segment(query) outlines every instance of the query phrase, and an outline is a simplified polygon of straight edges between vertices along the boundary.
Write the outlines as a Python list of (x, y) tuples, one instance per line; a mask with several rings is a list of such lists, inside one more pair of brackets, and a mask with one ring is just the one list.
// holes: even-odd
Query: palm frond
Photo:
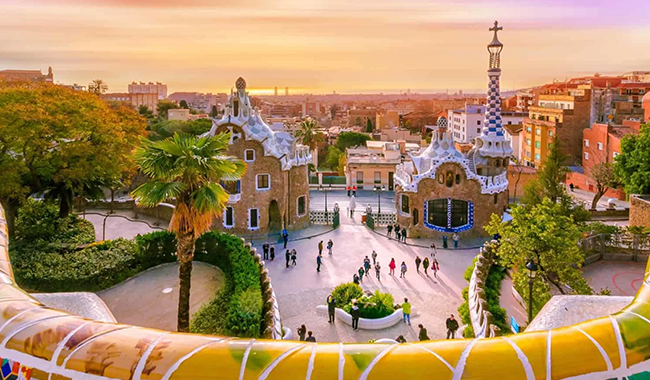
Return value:
[(155, 180), (152, 180), (141, 185), (134, 190), (131, 194), (138, 203), (144, 207), (154, 207), (163, 202), (176, 198), (184, 191), (188, 188), (187, 184), (180, 182), (163, 182)]
[(190, 196), (193, 207), (200, 213), (210, 213), (215, 215), (222, 211), (229, 198), (228, 194), (218, 183), (209, 182), (193, 192)]

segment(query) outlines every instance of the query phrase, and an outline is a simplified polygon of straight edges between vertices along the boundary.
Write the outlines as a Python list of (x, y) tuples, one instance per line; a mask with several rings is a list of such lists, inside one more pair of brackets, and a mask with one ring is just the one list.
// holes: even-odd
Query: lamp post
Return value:
[(325, 208), (326, 220), (328, 215), (328, 211), (327, 194), (330, 189), (331, 191), (331, 185), (330, 183), (328, 188), (324, 187), (321, 185), (319, 185), (319, 190), (324, 193), (325, 197)]
[(537, 272), (538, 268), (534, 261), (530, 260), (526, 265), (526, 269), (528, 270), (529, 282), (529, 294), (528, 317), (528, 324), (530, 324), (532, 320), (532, 303), (533, 297), (532, 293), (533, 289), (533, 282)]
[(378, 198), (378, 214), (381, 214), (381, 209), (380, 196), (381, 192), (385, 191), (385, 186), (381, 185), (383, 186), (376, 186), (375, 185), (374, 190), (377, 194)]

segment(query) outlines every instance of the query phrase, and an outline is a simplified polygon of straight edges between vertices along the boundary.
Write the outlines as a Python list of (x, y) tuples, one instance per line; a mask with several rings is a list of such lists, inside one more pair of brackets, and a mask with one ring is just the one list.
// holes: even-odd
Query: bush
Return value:
[(336, 308), (343, 308), (347, 305), (350, 304), (353, 299), (359, 299), (364, 296), (364, 292), (360, 286), (352, 282), (348, 283), (344, 283), (339, 285), (333, 290), (332, 294), (336, 301)]
[[(357, 304), (360, 312), (360, 318), (376, 319), (385, 317), (393, 313), (395, 310), (393, 297), (388, 293), (382, 293), (377, 290), (371, 297), (363, 296), (359, 299)], [(349, 304), (344, 307), (345, 311), (349, 313), (353, 304)]]
[(148, 268), (165, 263), (176, 262), (176, 239), (173, 233), (166, 231), (156, 231), (143, 235), (136, 236), (135, 241), (138, 247), (136, 258), (139, 265), (143, 268)]
[(58, 247), (65, 246), (73, 246), (91, 243), (95, 241), (95, 232), (92, 223), (73, 214), (65, 218), (60, 218), (58, 206), (50, 202), (40, 201), (32, 199), (28, 199), (18, 212), (18, 216), (16, 220), (15, 241), (16, 244), (27, 244), (48, 243)]

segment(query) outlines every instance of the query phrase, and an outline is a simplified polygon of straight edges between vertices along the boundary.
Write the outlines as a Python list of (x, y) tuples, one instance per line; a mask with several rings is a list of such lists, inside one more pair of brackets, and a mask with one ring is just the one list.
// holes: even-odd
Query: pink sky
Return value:
[(57, 82), (86, 84), (94, 78), (103, 78), (113, 91), (124, 91), (131, 81), (160, 81), (168, 84), (170, 91), (227, 92), (239, 75), (245, 77), (251, 90), (262, 91), (289, 86), (292, 92), (339, 93), (407, 90), (427, 92), (444, 89), (484, 90), (486, 83), (487, 53), (485, 47), (492, 37), (488, 29), (496, 18), (505, 27), (499, 36), (504, 45), (502, 88), (526, 87), (568, 77), (595, 73), (618, 74), (633, 70), (650, 70), (650, 26), (643, 15), (650, 14), (650, 2), (643, 0), (518, 0), (444, 0), (67, 0), (14, 1), (0, 0), (0, 69), (47, 69), (51, 64)]

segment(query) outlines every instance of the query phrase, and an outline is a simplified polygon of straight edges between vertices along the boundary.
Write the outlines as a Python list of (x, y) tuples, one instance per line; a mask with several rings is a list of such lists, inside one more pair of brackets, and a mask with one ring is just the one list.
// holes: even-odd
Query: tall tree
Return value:
[(650, 194), (650, 124), (646, 124), (642, 126), (638, 135), (628, 135), (624, 137), (621, 143), (621, 154), (615, 158), (615, 171), (623, 185), (627, 194)]
[(348, 148), (360, 146), (365, 145), (365, 141), (371, 140), (370, 136), (362, 133), (352, 132), (343, 132), (338, 135), (336, 145), (337, 148), (344, 152)]
[(189, 109), (189, 106), (186, 100), (185, 101), (184, 99), (179, 102), (179, 107), (183, 109)]
[(605, 162), (600, 162), (591, 167), (588, 172), (589, 178), (593, 180), (596, 184), (596, 192), (592, 200), (591, 209), (595, 210), (599, 201), (608, 190), (617, 186), (617, 178), (614, 171), (614, 167), (611, 163)]
[(89, 92), (99, 95), (106, 93), (108, 90), (108, 85), (101, 79), (95, 79), (89, 84), (88, 89)]
[(168, 110), (171, 109), (178, 109), (179, 107), (177, 104), (171, 101), (167, 100), (162, 100), (160, 101), (159, 101), (157, 106), (158, 114), (159, 118), (166, 119), (164, 120), (168, 119)]
[(373, 125), (370, 119), (370, 118), (367, 119), (366, 132), (368, 133), (372, 133), (374, 129)]
[(218, 114), (218, 109), (216, 105), (213, 105), (210, 112), (210, 117), (213, 118), (217, 118), (219, 113)]
[(340, 156), (344, 153), (339, 149), (335, 146), (331, 146), (328, 150), (327, 154), (326, 165), (328, 167), (332, 170), (338, 170)]
[(546, 198), (542, 202), (528, 209), (517, 204), (512, 210), (512, 221), (504, 224), (497, 215), (492, 215), (492, 219), (485, 229), (489, 234), (497, 234), (501, 236), (497, 253), (498, 259), (503, 266), (515, 268), (513, 280), (516, 288), (524, 298), (528, 300), (528, 276), (525, 269), (526, 263), (532, 260), (539, 267), (537, 279), (534, 284), (534, 309), (535, 313), (551, 298), (550, 287), (554, 286), (561, 294), (566, 294), (568, 285), (574, 294), (592, 294), (592, 290), (582, 276), (580, 268), (585, 260), (577, 244), (581, 236), (581, 231), (570, 216), (565, 215), (561, 205)]
[(154, 115), (152, 110), (151, 110), (145, 105), (140, 105), (138, 109), (138, 113), (149, 121), (154, 119)]
[(544, 189), (546, 195), (554, 204), (567, 191), (564, 182), (569, 170), (566, 165), (567, 157), (561, 150), (561, 144), (559, 140), (554, 139), (547, 154), (546, 160), (543, 162), (541, 170), (538, 173), (538, 179)]
[(313, 154), (314, 164), (318, 164), (318, 145), (324, 141), (323, 134), (318, 131), (318, 125), (317, 121), (311, 118), (309, 118), (300, 122), (300, 128), (296, 131), (295, 135), (296, 139), (304, 145), (309, 147)]
[(143, 207), (154, 207), (163, 202), (174, 202), (176, 206), (168, 229), (175, 234), (177, 239), (177, 260), (179, 264), (179, 294), (177, 330), (183, 332), (189, 331), (189, 310), (192, 263), (196, 239), (209, 229), (215, 217), (221, 214), (228, 199), (228, 194), (221, 185), (221, 181), (236, 181), (244, 175), (246, 168), (245, 163), (235, 157), (225, 156), (229, 146), (230, 134), (221, 134), (214, 137), (199, 137), (177, 133), (172, 137), (161, 141), (153, 142), (143, 138), (135, 156), (140, 169), (152, 179), (132, 191), (133, 196)]

